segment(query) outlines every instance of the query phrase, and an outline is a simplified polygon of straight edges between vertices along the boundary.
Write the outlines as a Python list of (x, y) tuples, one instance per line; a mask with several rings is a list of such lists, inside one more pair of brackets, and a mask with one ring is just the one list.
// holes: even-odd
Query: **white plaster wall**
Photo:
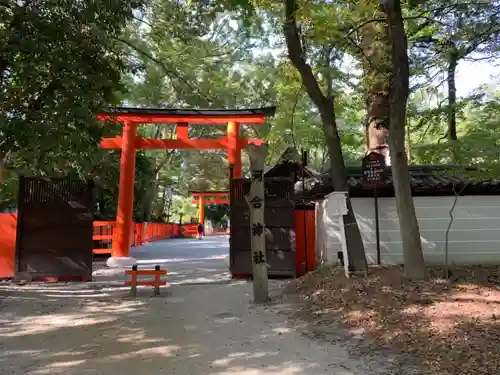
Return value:
[[(460, 196), (453, 211), (453, 221), (449, 234), (448, 246), (449, 252), (449, 260), (451, 264), (500, 264), (500, 196)], [(450, 222), (449, 214), (455, 197), (415, 197), (414, 202), (420, 229), (421, 239), (425, 259), (428, 264), (443, 264), (444, 256), (446, 230)], [(380, 237), (381, 259), (383, 264), (403, 264), (403, 257), (398, 218), (394, 198), (379, 198)], [(324, 260), (319, 264), (337, 263), (337, 252), (341, 250), (339, 227), (336, 220), (329, 214), (328, 195), (324, 200), (317, 203), (317, 227), (318, 239), (317, 244), (318, 258)], [(353, 198), (352, 202), (365, 247), (367, 259), (370, 264), (376, 264), (376, 248), (374, 198)]]

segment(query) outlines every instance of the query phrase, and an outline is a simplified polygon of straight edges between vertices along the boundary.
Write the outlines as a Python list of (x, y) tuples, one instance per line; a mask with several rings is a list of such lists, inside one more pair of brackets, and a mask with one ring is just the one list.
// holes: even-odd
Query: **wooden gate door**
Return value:
[[(266, 178), (265, 183), (265, 215), (267, 260), (270, 267), (268, 273), (270, 277), (296, 277), (296, 260), (295, 243), (294, 184), (292, 179), (284, 178)], [(252, 276), (250, 223), (250, 212), (244, 196), (250, 187), (250, 179), (233, 179), (231, 186), (231, 223), (230, 246), (230, 271), (233, 276)]]
[(17, 236), (16, 245), (16, 265), (15, 272), (17, 277), (40, 281), (87, 281), (92, 279), (93, 219), (93, 184), (64, 178), (51, 179), (47, 178), (27, 178), (21, 177), (19, 186)]

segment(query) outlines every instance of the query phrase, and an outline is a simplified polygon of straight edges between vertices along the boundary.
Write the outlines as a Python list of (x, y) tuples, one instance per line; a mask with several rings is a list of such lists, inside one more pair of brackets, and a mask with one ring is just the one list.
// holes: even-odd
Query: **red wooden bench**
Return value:
[[(167, 282), (161, 279), (161, 275), (165, 275), (169, 272), (166, 270), (161, 270), (159, 265), (155, 266), (155, 270), (138, 270), (137, 265), (133, 265), (132, 270), (125, 271), (126, 276), (130, 276), (131, 280), (125, 281), (125, 286), (131, 286), (130, 293), (134, 298), (137, 294), (137, 286), (153, 286), (153, 292), (155, 296), (160, 294), (160, 286), (164, 286), (167, 285)], [(137, 275), (148, 276), (153, 276), (153, 280), (138, 280)]]

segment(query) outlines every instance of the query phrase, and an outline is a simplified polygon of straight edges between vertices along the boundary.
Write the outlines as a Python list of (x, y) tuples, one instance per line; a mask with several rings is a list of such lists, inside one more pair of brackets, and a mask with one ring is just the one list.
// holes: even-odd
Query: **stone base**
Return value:
[(135, 265), (137, 264), (137, 260), (135, 258), (131, 257), (109, 257), (106, 262), (106, 266), (110, 268), (130, 268)]

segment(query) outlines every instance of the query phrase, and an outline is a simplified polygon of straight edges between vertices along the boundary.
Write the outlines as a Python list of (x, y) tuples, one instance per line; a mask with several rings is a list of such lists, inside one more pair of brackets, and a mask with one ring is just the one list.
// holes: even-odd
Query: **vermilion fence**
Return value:
[(181, 236), (181, 231), (179, 225), (175, 224), (155, 223), (142, 223), (135, 225), (135, 245), (141, 245), (149, 242), (171, 238), (175, 238)]
[[(147, 243), (171, 238), (184, 237), (196, 237), (197, 229), (197, 224), (187, 224), (183, 225), (162, 223), (136, 223), (133, 228), (133, 232), (131, 236), (131, 246), (139, 246)], [(117, 224), (112, 221), (94, 221), (94, 230), (93, 239), (96, 245), (92, 252), (95, 254), (110, 254), (112, 245), (113, 233)]]
[[(93, 254), (111, 254), (111, 244), (113, 236), (114, 229), (116, 226), (116, 222), (104, 221), (94, 221), (93, 226), (93, 235), (94, 245)], [(98, 246), (95, 245), (98, 240)]]
[[(138, 246), (150, 242), (183, 236), (186, 237), (195, 237), (197, 232), (197, 224), (191, 224), (183, 225), (160, 223), (143, 223), (135, 225), (134, 232), (131, 238), (131, 246)], [(0, 279), (13, 277), (14, 273), (16, 247), (17, 213), (0, 213)], [(116, 226), (115, 222), (111, 221), (94, 221), (93, 226), (94, 254), (111, 254), (113, 232)]]

